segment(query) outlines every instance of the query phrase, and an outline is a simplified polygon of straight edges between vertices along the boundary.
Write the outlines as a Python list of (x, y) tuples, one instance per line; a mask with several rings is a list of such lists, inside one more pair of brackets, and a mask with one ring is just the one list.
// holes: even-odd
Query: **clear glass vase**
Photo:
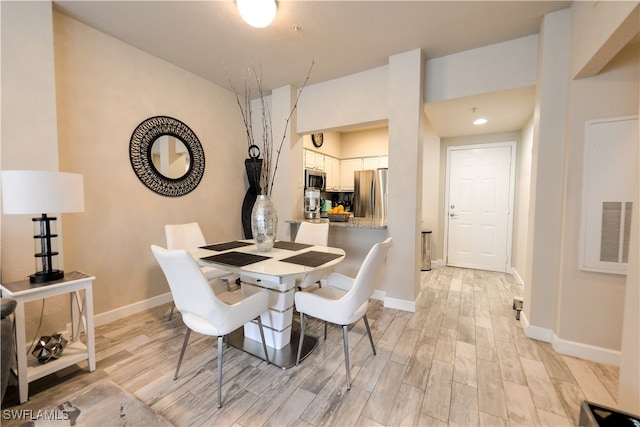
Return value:
[(278, 219), (276, 206), (271, 197), (267, 195), (258, 195), (252, 210), (251, 217), (251, 226), (253, 237), (256, 242), (257, 248), (259, 252), (267, 252), (271, 251), (275, 242), (276, 238)]

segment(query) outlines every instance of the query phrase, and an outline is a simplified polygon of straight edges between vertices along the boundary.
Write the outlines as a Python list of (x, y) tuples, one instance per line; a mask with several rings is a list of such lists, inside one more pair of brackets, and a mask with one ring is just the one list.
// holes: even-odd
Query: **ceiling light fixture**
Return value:
[[(480, 117), (480, 118), (475, 119), (473, 122), (474, 125), (478, 125), (477, 126), (486, 124), (489, 121), (485, 118)], [(476, 107), (472, 108), (472, 112), (475, 114), (477, 109)]]
[(263, 28), (269, 25), (274, 20), (276, 13), (276, 9), (277, 9), (275, 0), (236, 0), (237, 8), (242, 18), (250, 25), (256, 28)]

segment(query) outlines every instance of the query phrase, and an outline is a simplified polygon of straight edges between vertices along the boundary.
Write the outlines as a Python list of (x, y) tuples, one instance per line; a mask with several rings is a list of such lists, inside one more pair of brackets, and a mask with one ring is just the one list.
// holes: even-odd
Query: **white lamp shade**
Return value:
[(263, 28), (271, 24), (275, 17), (277, 8), (275, 0), (236, 0), (238, 10), (242, 18), (250, 25), (257, 28)]
[(84, 201), (83, 176), (79, 174), (49, 171), (16, 170), (2, 171), (2, 193), (3, 213), (8, 214), (33, 214), (79, 212), (84, 211)]

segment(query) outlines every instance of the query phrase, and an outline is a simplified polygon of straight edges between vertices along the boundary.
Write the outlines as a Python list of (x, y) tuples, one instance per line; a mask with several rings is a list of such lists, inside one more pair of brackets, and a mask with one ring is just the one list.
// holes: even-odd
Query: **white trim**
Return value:
[(393, 298), (385, 298), (384, 303), (384, 307), (387, 308), (396, 309), (408, 312), (416, 312), (416, 302), (414, 301), (397, 299)]
[(600, 363), (616, 366), (620, 365), (621, 352), (619, 351), (603, 348), (568, 340), (562, 339), (553, 334), (552, 342), (551, 342), (553, 349), (559, 353), (584, 359)]
[(173, 301), (170, 291), (166, 293), (125, 306), (121, 307), (102, 313), (95, 315), (95, 327), (104, 325), (109, 323), (158, 306)]
[(520, 285), (520, 286), (524, 286), (524, 282), (522, 278), (519, 274), (516, 268), (512, 268), (511, 271), (511, 273), (514, 277), (516, 281), (516, 283)]
[(522, 324), (526, 337), (530, 338), (545, 342), (551, 343), (553, 336), (553, 331), (549, 329), (530, 325), (527, 316), (523, 310), (520, 314), (520, 320)]
[(527, 337), (541, 341), (550, 343), (555, 351), (562, 354), (596, 362), (616, 366), (620, 365), (621, 352), (619, 351), (563, 339), (559, 337), (550, 329), (531, 326), (524, 312), (521, 312), (520, 320)]
[(513, 226), (515, 207), (515, 183), (517, 156), (517, 141), (505, 141), (501, 142), (463, 145), (457, 146), (451, 146), (447, 147), (446, 159), (445, 188), (444, 219), (443, 265), (447, 265), (448, 261), (448, 240), (449, 218), (449, 210), (448, 206), (450, 185), (451, 157), (451, 152), (460, 150), (490, 148), (507, 147), (511, 148), (510, 164), (509, 201), (509, 211), (507, 221), (507, 237), (506, 264), (503, 272), (508, 273), (511, 269), (511, 258), (513, 239)]

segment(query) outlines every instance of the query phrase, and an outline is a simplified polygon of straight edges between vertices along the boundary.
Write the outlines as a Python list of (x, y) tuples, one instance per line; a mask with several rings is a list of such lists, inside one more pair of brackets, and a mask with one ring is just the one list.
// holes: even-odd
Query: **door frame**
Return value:
[(509, 147), (511, 148), (511, 154), (508, 197), (509, 197), (509, 209), (507, 221), (507, 254), (504, 272), (511, 274), (512, 270), (513, 225), (514, 221), (515, 197), (515, 185), (517, 154), (517, 141), (508, 141), (504, 142), (488, 143), (447, 146), (445, 173), (445, 197), (443, 205), (444, 225), (444, 233), (443, 262), (446, 267), (448, 263), (449, 217), (449, 206), (448, 206), (450, 187), (451, 159), (451, 152), (463, 150), (474, 149)]

